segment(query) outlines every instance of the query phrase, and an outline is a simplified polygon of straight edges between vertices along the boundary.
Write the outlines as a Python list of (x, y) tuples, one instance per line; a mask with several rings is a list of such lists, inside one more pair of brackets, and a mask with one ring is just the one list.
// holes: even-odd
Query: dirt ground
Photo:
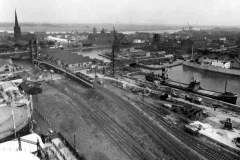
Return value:
[[(50, 121), (54, 123), (57, 128), (66, 136), (73, 145), (73, 133), (76, 133), (76, 137), (77, 147), (79, 153), (85, 155), (87, 160), (121, 160), (128, 159), (127, 155), (119, 148), (116, 145), (114, 141), (104, 134), (101, 128), (98, 128), (89, 116), (85, 113), (86, 112), (67, 96), (43, 82), (43, 93), (40, 95), (38, 95), (38, 102), (34, 97), (34, 107), (37, 107)], [(45, 133), (49, 126), (45, 124), (40, 116), (34, 114), (34, 118), (39, 126), (36, 130), (40, 133)], [(81, 87), (78, 87), (79, 91), (84, 93), (85, 89)], [(76, 85), (73, 81), (71, 85)], [(75, 112), (77, 107), (79, 112)], [(60, 82), (65, 80), (59, 80)], [(58, 85), (62, 85), (59, 82)]]
[[(221, 125), (220, 120), (224, 121), (227, 119), (225, 118), (231, 117), (233, 125), (233, 126), (235, 129), (234, 131), (222, 130), (222, 132), (226, 133), (227, 136), (231, 137), (233, 136), (229, 134), (231, 133), (234, 134), (235, 132), (239, 132), (236, 130), (239, 130), (239, 120), (240, 122), (239, 115), (238, 115), (230, 111), (227, 112), (229, 113), (226, 113), (221, 109), (214, 110), (213, 108), (201, 106), (201, 108), (202, 108), (207, 111), (210, 116), (200, 122), (202, 122), (212, 124), (216, 129), (221, 128), (222, 128), (222, 123)], [(233, 149), (231, 148), (236, 148), (234, 143), (233, 146), (226, 148), (221, 145), (217, 144), (214, 140), (210, 140), (210, 139), (205, 137), (205, 136), (202, 135), (197, 138), (199, 138), (208, 145), (219, 150), (223, 149), (227, 149), (228, 151), (232, 151)], [(107, 85), (109, 86), (105, 86), (109, 89), (115, 92), (119, 93), (119, 95), (126, 95), (130, 98), (135, 100), (142, 101), (142, 96), (134, 94), (130, 92), (129, 92), (123, 91), (123, 90), (116, 87), (111, 86)], [(179, 119), (179, 115), (177, 116), (169, 111), (165, 111), (167, 112), (162, 114), (169, 115), (166, 117), (174, 118), (177, 120), (173, 120), (178, 123), (179, 126), (183, 126), (182, 122), (183, 121)], [(153, 99), (145, 96), (144, 101), (149, 103), (150, 104), (158, 105), (160, 103), (167, 103), (169, 102)], [(218, 141), (223, 143), (222, 141), (218, 140)], [(227, 143), (224, 144), (228, 145)]]

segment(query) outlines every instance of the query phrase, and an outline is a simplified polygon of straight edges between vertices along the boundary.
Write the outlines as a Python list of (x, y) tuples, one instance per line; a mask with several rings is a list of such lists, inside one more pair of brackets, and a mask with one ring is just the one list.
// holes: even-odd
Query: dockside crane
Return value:
[(194, 30), (193, 29), (197, 24), (197, 23), (194, 25), (189, 25), (188, 21), (187, 23), (189, 28), (189, 32), (190, 30)]
[(120, 41), (126, 36), (124, 35), (120, 35), (122, 36), (118, 38), (118, 36), (116, 34), (115, 27), (113, 27), (114, 31), (114, 39), (112, 45), (112, 74), (114, 78), (115, 72), (115, 52), (119, 52), (120, 50)]

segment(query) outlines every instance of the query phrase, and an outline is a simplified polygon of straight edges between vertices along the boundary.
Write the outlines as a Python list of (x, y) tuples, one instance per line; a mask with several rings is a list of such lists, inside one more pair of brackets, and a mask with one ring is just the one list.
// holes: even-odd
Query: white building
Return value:
[(217, 67), (226, 68), (230, 68), (230, 62), (224, 62), (216, 60), (213, 60), (211, 65)]
[(68, 43), (68, 39), (59, 38), (50, 36), (48, 36), (47, 39), (50, 40), (56, 41), (62, 43)]
[(204, 62), (201, 64), (206, 65), (210, 65), (216, 67), (225, 68), (229, 69), (231, 66), (231, 62), (227, 62), (229, 61), (225, 62), (217, 60), (214, 60), (206, 59), (202, 61)]

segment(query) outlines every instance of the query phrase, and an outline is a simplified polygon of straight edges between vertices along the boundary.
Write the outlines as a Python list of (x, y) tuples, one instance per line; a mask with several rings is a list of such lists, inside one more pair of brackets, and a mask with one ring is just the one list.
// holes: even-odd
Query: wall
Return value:
[(215, 72), (227, 74), (231, 75), (235, 75), (240, 76), (240, 70), (230, 69), (225, 69), (217, 67), (211, 66), (200, 65), (198, 64), (185, 61), (184, 63), (183, 61), (183, 65), (186, 66), (192, 67), (194, 68), (206, 70)]

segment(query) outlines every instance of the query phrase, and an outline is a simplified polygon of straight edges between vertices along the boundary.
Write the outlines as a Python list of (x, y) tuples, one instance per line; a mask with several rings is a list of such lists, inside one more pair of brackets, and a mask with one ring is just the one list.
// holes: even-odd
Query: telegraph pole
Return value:
[[(14, 134), (15, 138), (17, 138), (16, 131), (16, 127), (15, 122), (14, 113), (12, 109), (12, 116), (13, 124)], [(10, 104), (11, 106), (11, 101)]]
[(74, 133), (74, 147), (76, 150), (76, 133)]

